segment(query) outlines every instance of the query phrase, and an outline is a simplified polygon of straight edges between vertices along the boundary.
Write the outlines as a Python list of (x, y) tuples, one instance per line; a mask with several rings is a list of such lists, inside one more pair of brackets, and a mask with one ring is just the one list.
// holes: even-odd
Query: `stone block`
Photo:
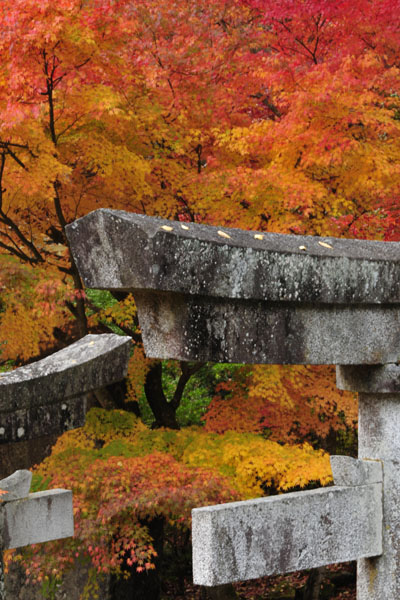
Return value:
[(383, 466), (381, 461), (377, 460), (361, 460), (346, 456), (332, 455), (330, 460), (334, 481), (336, 486), (359, 486), (374, 483), (383, 483)]
[(76, 427), (83, 425), (86, 412), (87, 392), (121, 380), (126, 374), (132, 338), (111, 334), (101, 335), (88, 335), (70, 346), (43, 359), (0, 376), (0, 444), (26, 440), (64, 431)]
[(87, 287), (128, 291), (134, 293), (147, 356), (159, 358), (174, 358), (187, 361), (296, 364), (381, 364), (398, 361), (400, 357), (400, 244), (261, 233), (175, 222), (119, 211), (100, 209), (69, 225), (67, 231), (76, 264)]
[(338, 365), (336, 368), (336, 384), (339, 389), (365, 393), (386, 394), (400, 393), (400, 365), (396, 364), (387, 364), (385, 365), (375, 365), (367, 366), (363, 365), (355, 366), (346, 366)]
[(110, 289), (149, 289), (223, 298), (262, 300), (273, 302), (286, 302), (322, 304), (372, 304), (400, 302), (400, 243), (395, 243), (264, 233), (177, 222), (109, 209), (99, 209), (67, 226), (66, 231), (77, 265), (87, 287)]
[(67, 490), (55, 489), (54, 490), (39, 492), (29, 495), (25, 498), (4, 503), (0, 505), (0, 522), (2, 535), (3, 549), (9, 549), (73, 536), (74, 532), (73, 519), (72, 492)]
[(11, 475), (4, 479), (0, 480), (0, 490), (8, 493), (0, 497), (0, 501), (9, 501), (27, 497), (29, 493), (32, 479), (32, 473), (28, 470), (17, 470)]
[(400, 312), (398, 306), (374, 307), (365, 306), (311, 305), (232, 300), (140, 290), (134, 292), (146, 356), (164, 359), (173, 358), (185, 361), (242, 363), (251, 364), (352, 364), (393, 362), (400, 357)]
[(361, 558), (380, 555), (382, 551), (382, 484), (378, 483), (354, 487), (333, 487), (252, 500), (194, 509), (192, 513), (193, 561), (194, 584), (211, 586), (316, 567), (339, 562), (345, 562)]
[(383, 553), (381, 557), (370, 559), (362, 559), (358, 561), (357, 596), (360, 600), (398, 600), (400, 596), (400, 568), (399, 553), (400, 531), (400, 457), (400, 394), (366, 394), (362, 393), (359, 397), (359, 457), (378, 460), (383, 462), (384, 477), (382, 503), (383, 507)]

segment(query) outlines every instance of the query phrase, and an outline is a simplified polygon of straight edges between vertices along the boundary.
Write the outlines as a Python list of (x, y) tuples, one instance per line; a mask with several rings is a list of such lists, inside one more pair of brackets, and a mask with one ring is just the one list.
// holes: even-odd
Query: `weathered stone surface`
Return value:
[(383, 479), (383, 466), (381, 461), (375, 460), (358, 460), (348, 456), (332, 455), (330, 460), (334, 481), (336, 486), (358, 486), (375, 483), (382, 483)]
[(106, 384), (116, 381), (125, 374), (126, 358), (129, 353), (131, 338), (114, 334), (104, 334), (100, 335), (88, 335), (69, 346), (37, 362), (0, 375), (0, 412), (37, 406), (72, 397), (99, 388)]
[(396, 364), (387, 364), (388, 365), (362, 366), (364, 365), (354, 366), (337, 366), (336, 371), (336, 381), (338, 389), (368, 393), (385, 394), (400, 393), (400, 365)]
[(30, 439), (80, 426), (84, 423), (86, 408), (87, 392), (121, 380), (125, 376), (129, 357), (131, 338), (112, 334), (86, 336), (70, 346), (44, 359), (2, 375), (0, 375), (0, 444)]
[(382, 484), (377, 483), (356, 487), (333, 487), (201, 508), (192, 510), (193, 566), (195, 584), (210, 586), (298, 570), (312, 568), (332, 563), (379, 555), (382, 551)]
[(359, 394), (359, 457), (364, 458), (382, 460), (384, 469), (383, 494), (383, 552), (381, 557), (370, 559), (362, 559), (358, 561), (357, 600), (398, 600), (400, 596), (400, 447), (400, 394)]
[(0, 444), (5, 444), (17, 441), (39, 438), (45, 434), (60, 433), (67, 430), (82, 426), (84, 423), (87, 410), (87, 395), (82, 395), (71, 399), (67, 399), (58, 403), (47, 404), (40, 406), (35, 406), (12, 412), (0, 413)]
[[(400, 244), (330, 238), (262, 233), (262, 239), (255, 239), (256, 232), (176, 222), (115, 210), (99, 209), (67, 226), (67, 233), (77, 265), (87, 287), (114, 289), (150, 289), (227, 298), (311, 303), (355, 304), (400, 303)], [(222, 230), (228, 237), (222, 237), (218, 232)], [(333, 246), (328, 248), (319, 242)]]
[(171, 358), (187, 361), (203, 361), (247, 363), (298, 364), (371, 364), (397, 361), (400, 354), (400, 312), (396, 306), (388, 306), (384, 309), (370, 306), (357, 306), (309, 305), (226, 300), (204, 297), (144, 291), (134, 291), (145, 349), (147, 356), (166, 359)]
[[(60, 429), (64, 430), (63, 421), (66, 417), (65, 415), (66, 411), (59, 411), (57, 416), (60, 426), (57, 432), (16, 442), (4, 443), (0, 444), (0, 478), (4, 478), (8, 476), (18, 469), (32, 469), (33, 466), (43, 461), (46, 457), (50, 455), (52, 449), (60, 434)], [(97, 406), (97, 402), (95, 396), (95, 391), (80, 398), (80, 403), (76, 403), (76, 410), (79, 411), (75, 421), (79, 423), (83, 421), (85, 409), (90, 410), (93, 406)], [(20, 425), (17, 421), (14, 431), (18, 431)], [(0, 425), (5, 420), (0, 416)], [(68, 416), (68, 422), (72, 421)]]
[(72, 491), (55, 489), (53, 490), (34, 493), (25, 498), (4, 503), (0, 505), (0, 520), (2, 536), (3, 548), (8, 549), (73, 536), (74, 531), (73, 524)]
[(317, 364), (381, 364), (399, 361), (400, 355), (400, 244), (271, 234), (261, 234), (224, 228), (225, 238), (216, 227), (179, 223), (102, 208), (71, 224), (67, 231), (77, 265), (86, 285), (90, 287), (134, 291), (147, 356), (194, 361)]
[(343, 486), (193, 510), (194, 582), (212, 586), (245, 579), (359, 558), (358, 600), (399, 600), (400, 591), (400, 367), (394, 364), (400, 362), (400, 244), (266, 234), (172, 222), (117, 211), (103, 210), (94, 212), (66, 228), (76, 261), (87, 287), (134, 291), (147, 355), (160, 358), (178, 358), (182, 360), (257, 363), (339, 364), (338, 387), (364, 392), (360, 398), (359, 456), (362, 462), (335, 456), (332, 460), (335, 481)]
[(11, 475), (4, 479), (0, 480), (0, 490), (7, 491), (7, 494), (0, 497), (0, 501), (8, 501), (28, 497), (32, 479), (32, 473), (28, 470), (17, 470)]

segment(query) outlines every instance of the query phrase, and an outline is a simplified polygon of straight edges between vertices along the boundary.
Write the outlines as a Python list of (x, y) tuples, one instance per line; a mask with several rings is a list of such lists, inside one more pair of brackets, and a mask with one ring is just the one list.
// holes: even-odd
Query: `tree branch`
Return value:
[(179, 407), (183, 394), (185, 387), (189, 380), (191, 376), (200, 370), (206, 363), (196, 363), (192, 364), (184, 362), (180, 362), (182, 373), (178, 381), (176, 389), (173, 397), (171, 401), (171, 405), (175, 410)]

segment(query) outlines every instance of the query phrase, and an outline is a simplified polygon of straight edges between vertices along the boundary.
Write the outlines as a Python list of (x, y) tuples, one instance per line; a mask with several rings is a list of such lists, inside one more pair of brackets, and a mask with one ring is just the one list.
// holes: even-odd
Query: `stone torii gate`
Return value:
[(333, 487), (193, 510), (193, 558), (195, 583), (210, 586), (349, 560), (358, 559), (357, 600), (399, 600), (400, 588), (400, 366), (400, 244), (261, 233), (169, 221), (102, 208), (66, 227), (77, 265), (87, 287), (134, 292), (146, 353), (150, 357), (197, 361), (294, 364), (336, 364), (338, 387), (359, 392), (359, 460), (334, 456), (332, 463), (335, 483)]
[[(49, 433), (60, 434), (67, 430), (82, 426), (85, 420), (88, 393), (122, 380), (126, 375), (131, 343), (131, 337), (112, 334), (88, 335), (66, 348), (57, 352), (46, 358), (8, 373), (0, 374), (0, 444), (36, 438)], [(3, 550), (69, 537), (74, 535), (72, 492), (61, 488), (29, 494), (32, 475), (29, 470), (18, 470), (0, 482), (0, 600), (5, 600), (4, 577), (2, 555)]]

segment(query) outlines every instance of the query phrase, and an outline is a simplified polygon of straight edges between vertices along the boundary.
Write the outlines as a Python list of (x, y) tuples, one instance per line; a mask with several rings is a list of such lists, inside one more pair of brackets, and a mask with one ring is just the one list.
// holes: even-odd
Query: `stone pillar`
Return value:
[(338, 388), (359, 391), (359, 458), (383, 461), (383, 553), (380, 557), (358, 560), (357, 591), (357, 600), (398, 600), (400, 596), (400, 365), (387, 365), (386, 366), (352, 367), (338, 367), (337, 376)]
[(381, 557), (370, 559), (359, 559), (358, 564), (358, 571), (357, 596), (358, 600), (398, 600), (400, 596), (400, 394), (370, 394), (360, 393), (359, 398), (359, 458), (380, 459), (383, 463), (383, 553)]

